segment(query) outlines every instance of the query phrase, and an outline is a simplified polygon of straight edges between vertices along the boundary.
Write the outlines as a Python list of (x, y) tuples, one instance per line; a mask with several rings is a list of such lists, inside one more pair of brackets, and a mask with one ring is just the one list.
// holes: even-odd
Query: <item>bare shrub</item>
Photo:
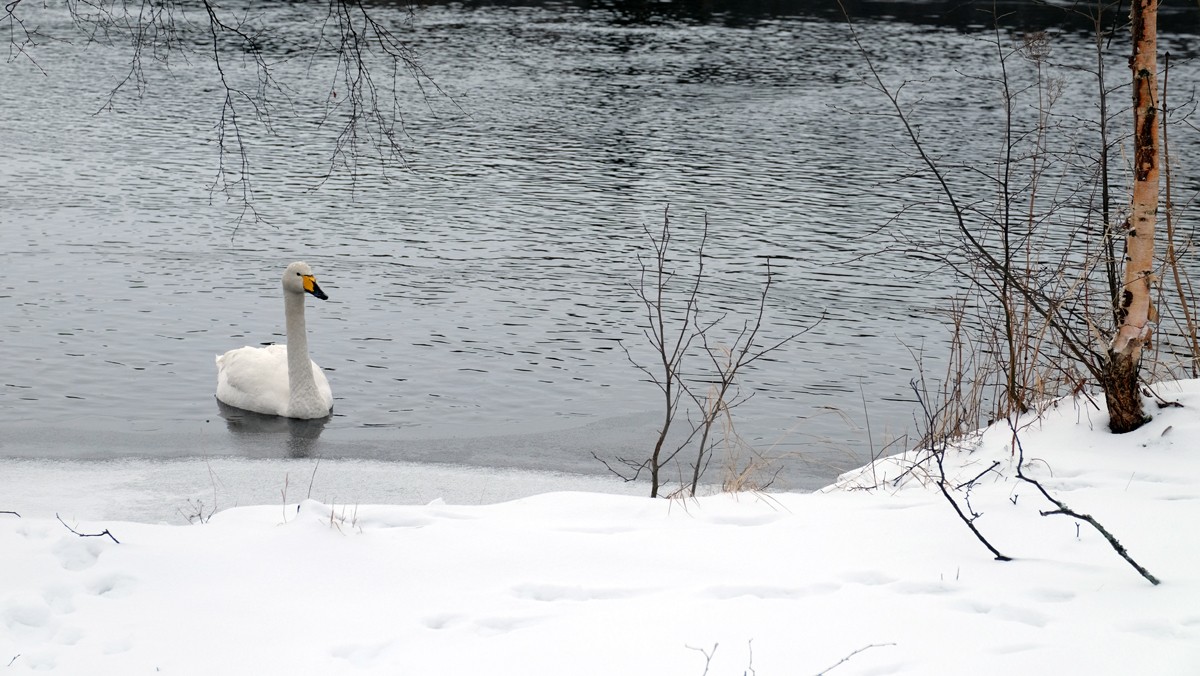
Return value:
[[(639, 283), (631, 288), (644, 309), (643, 335), (653, 356), (649, 362), (637, 358), (626, 341), (619, 341), (630, 363), (643, 373), (661, 394), (660, 424), (651, 449), (645, 458), (617, 458), (612, 463), (593, 453), (609, 470), (626, 481), (638, 480), (644, 472), (649, 475), (651, 497), (658, 497), (666, 485), (668, 472), (673, 472), (680, 487), (674, 492), (694, 496), (719, 444), (727, 443), (736, 448), (731, 411), (749, 398), (739, 390), (739, 376), (747, 367), (814, 328), (821, 319), (800, 331), (766, 343), (761, 339), (772, 276), (769, 260), (766, 266), (766, 278), (752, 315), (733, 332), (731, 342), (723, 343), (716, 336), (726, 328), (728, 313), (722, 313), (710, 318), (701, 309), (701, 291), (705, 280), (704, 257), (709, 231), (707, 215), (700, 233), (693, 270), (685, 276), (678, 271), (671, 246), (673, 234), (669, 206), (657, 231), (643, 225), (650, 255), (637, 254), (640, 270)], [(688, 418), (689, 429), (671, 436), (682, 414)], [(691, 447), (691, 462), (685, 462), (683, 452)], [(706, 363), (707, 368), (690, 366), (698, 360)]]

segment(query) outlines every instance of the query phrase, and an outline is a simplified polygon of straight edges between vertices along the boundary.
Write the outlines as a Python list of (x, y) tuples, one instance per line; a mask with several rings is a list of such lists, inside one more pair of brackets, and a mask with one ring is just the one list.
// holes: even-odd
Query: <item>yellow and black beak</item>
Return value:
[(303, 275), (303, 284), (305, 291), (313, 295), (317, 298), (323, 300), (328, 299), (328, 296), (322, 291), (313, 275)]

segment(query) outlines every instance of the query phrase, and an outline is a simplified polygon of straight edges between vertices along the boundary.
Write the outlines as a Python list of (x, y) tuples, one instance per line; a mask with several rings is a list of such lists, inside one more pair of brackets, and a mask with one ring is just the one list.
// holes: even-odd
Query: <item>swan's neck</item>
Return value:
[(316, 386), (308, 351), (304, 312), (304, 294), (294, 293), (285, 293), (285, 306), (290, 404), (294, 408), (299, 400), (316, 396)]

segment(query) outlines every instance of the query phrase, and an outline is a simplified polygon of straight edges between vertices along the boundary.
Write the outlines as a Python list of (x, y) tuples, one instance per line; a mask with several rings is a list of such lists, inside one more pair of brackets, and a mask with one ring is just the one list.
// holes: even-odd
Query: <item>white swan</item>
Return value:
[(333, 403), (331, 389), (325, 376), (316, 363), (309, 359), (304, 316), (304, 295), (307, 291), (323, 301), (328, 297), (319, 287), (310, 267), (305, 262), (294, 262), (285, 269), (282, 282), (285, 309), (287, 344), (234, 349), (216, 357), (218, 376), (216, 396), (219, 401), (237, 408), (264, 414), (303, 419), (323, 418), (330, 415)]

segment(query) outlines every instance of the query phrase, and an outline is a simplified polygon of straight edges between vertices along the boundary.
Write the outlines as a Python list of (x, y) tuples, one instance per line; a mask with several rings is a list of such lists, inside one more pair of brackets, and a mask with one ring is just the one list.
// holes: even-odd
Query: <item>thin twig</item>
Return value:
[(108, 529), (106, 529), (99, 533), (82, 533), (71, 527), (56, 513), (56, 518), (71, 532), (81, 537), (102, 537), (106, 536), (112, 539), (114, 543), (121, 544), (111, 533)]
[(842, 658), (836, 663), (818, 672), (816, 676), (823, 676), (830, 671), (847, 662), (855, 656), (869, 649), (881, 647), (895, 646), (895, 643), (882, 643), (880, 644), (870, 644), (857, 649)]
[(691, 646), (684, 646), (687, 648), (701, 653), (705, 658), (705, 666), (704, 671), (701, 676), (707, 676), (711, 665), (711, 661), (720, 643), (714, 643), (711, 651), (707, 651), (702, 648), (699, 648)]
[[(993, 546), (976, 526), (973, 518), (969, 518), (963, 511), (948, 489), (944, 464), (944, 459), (947, 443), (945, 436), (940, 436), (936, 439), (929, 439), (929, 449), (936, 462), (938, 473), (936, 480), (939, 490), (952, 507), (961, 520), (974, 535), (978, 541), (988, 549), (997, 561), (1012, 561), (1011, 557), (1006, 556)], [(927, 428), (933, 431), (937, 415), (929, 408), (928, 395), (915, 379), (909, 383), (918, 399), (919, 405), (924, 413)]]
[(314, 465), (309, 484), (308, 489), (307, 496), (308, 500), (312, 498), (312, 491), (315, 480), (315, 477), (321, 460), (321, 456), (318, 456)]
[(998, 467), (1001, 463), (998, 461), (993, 461), (992, 465), (987, 468), (971, 479), (955, 487), (955, 490), (959, 490), (972, 485), (989, 472)]

